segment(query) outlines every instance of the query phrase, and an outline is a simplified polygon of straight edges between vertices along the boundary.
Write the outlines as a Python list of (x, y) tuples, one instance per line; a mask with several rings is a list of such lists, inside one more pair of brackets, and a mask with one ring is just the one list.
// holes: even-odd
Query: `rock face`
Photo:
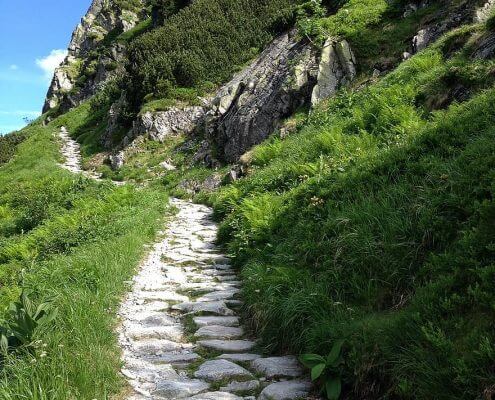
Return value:
[(235, 161), (252, 146), (259, 143), (268, 137), (276, 128), (281, 119), (288, 116), (298, 107), (308, 102), (311, 96), (312, 90), (316, 82), (318, 66), (317, 53), (310, 44), (297, 40), (293, 32), (282, 35), (273, 41), (263, 53), (248, 67), (236, 76), (218, 92), (213, 102), (212, 109), (209, 113), (208, 124), (208, 131), (221, 151), (220, 157), (229, 162)]
[(141, 18), (133, 11), (124, 9), (111, 0), (93, 0), (89, 10), (73, 32), (71, 41), (68, 47), (68, 56), (56, 70), (47, 94), (43, 109), (43, 113), (60, 106), (62, 111), (66, 111), (72, 107), (76, 106), (97, 92), (111, 78), (117, 75), (123, 68), (123, 60), (125, 53), (124, 45), (117, 43), (109, 47), (96, 59), (89, 53), (98, 47), (108, 34), (116, 32), (124, 32), (134, 27)]
[(317, 82), (312, 94), (312, 105), (315, 106), (322, 100), (330, 97), (335, 94), (340, 87), (352, 81), (356, 75), (356, 59), (347, 41), (344, 40), (339, 42), (332, 39), (328, 39), (325, 44), (322, 52)]
[(474, 21), (477, 23), (481, 23), (487, 21), (488, 19), (492, 14), (495, 8), (495, 0), (488, 0), (481, 8), (477, 9), (475, 14)]
[(166, 138), (181, 133), (190, 134), (205, 115), (205, 111), (203, 107), (187, 107), (183, 108), (173, 107), (166, 111), (153, 113), (148, 112), (138, 117), (134, 124), (129, 136), (133, 138), (147, 134), (151, 140), (162, 142)]
[(472, 2), (463, 2), (456, 6), (449, 7), (448, 5), (441, 7), (437, 14), (432, 18), (432, 22), (422, 28), (413, 39), (412, 44), (412, 50), (414, 54), (424, 49), (439, 38), (445, 33), (462, 25), (477, 19), (478, 13), (484, 14), (489, 9), (493, 6), (489, 3), (494, 3), (495, 0), (489, 0), (487, 4), (481, 10), (476, 10)]

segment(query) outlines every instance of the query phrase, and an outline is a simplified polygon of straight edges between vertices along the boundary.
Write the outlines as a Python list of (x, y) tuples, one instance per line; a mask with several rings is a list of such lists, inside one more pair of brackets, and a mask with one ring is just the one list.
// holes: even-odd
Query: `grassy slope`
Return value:
[[(315, 351), (325, 355), (335, 340), (345, 338), (347, 342), (343, 375), (349, 398), (456, 399), (476, 399), (492, 384), (495, 357), (493, 324), (495, 297), (493, 173), (495, 165), (494, 128), (493, 61), (472, 61), (470, 44), (450, 59), (443, 57), (460, 37), (481, 35), (480, 28), (467, 27), (447, 37), (444, 41), (407, 62), (381, 81), (361, 90), (344, 92), (312, 115), (304, 128), (286, 140), (274, 139), (254, 149), (251, 176), (221, 190), (210, 198), (219, 216), (224, 217), (221, 234), (240, 266), (246, 284), (244, 290), (253, 324), (262, 334), (266, 344), (277, 350)], [(445, 111), (430, 112), (431, 105), (459, 83), (478, 95), (462, 105), (453, 105)]]
[(0, 398), (5, 399), (103, 399), (120, 390), (122, 382), (119, 376), (119, 354), (113, 329), (119, 299), (126, 288), (124, 282), (132, 277), (133, 272), (143, 254), (145, 243), (151, 240), (161, 223), (166, 206), (166, 194), (149, 188), (140, 190), (129, 187), (115, 187), (108, 183), (97, 183), (70, 174), (57, 166), (58, 146), (53, 137), (59, 120), (46, 127), (35, 125), (24, 130), (30, 136), (18, 149), (16, 157), (0, 169), (0, 273), (1, 277), (0, 300), (2, 308), (11, 300), (16, 298), (21, 287), (33, 289), (37, 299), (53, 298), (60, 312), (53, 325), (36, 334), (40, 342), (34, 354), (15, 354), (8, 358), (0, 374)]

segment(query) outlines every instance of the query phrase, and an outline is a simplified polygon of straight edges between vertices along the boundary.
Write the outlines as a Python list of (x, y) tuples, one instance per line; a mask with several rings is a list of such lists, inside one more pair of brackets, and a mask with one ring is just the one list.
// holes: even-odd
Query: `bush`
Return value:
[(129, 54), (128, 72), (131, 79), (131, 96), (136, 108), (148, 93), (154, 93), (158, 82), (169, 81), (173, 86), (186, 87), (198, 86), (204, 81), (219, 83), (229, 78), (235, 67), (247, 61), (251, 55), (250, 48), (262, 48), (272, 36), (285, 27), (294, 5), (299, 2), (295, 0), (271, 0), (255, 1), (236, 0), (232, 1), (222, 0), (198, 0), (171, 16), (166, 22), (164, 26), (143, 35), (132, 42)]

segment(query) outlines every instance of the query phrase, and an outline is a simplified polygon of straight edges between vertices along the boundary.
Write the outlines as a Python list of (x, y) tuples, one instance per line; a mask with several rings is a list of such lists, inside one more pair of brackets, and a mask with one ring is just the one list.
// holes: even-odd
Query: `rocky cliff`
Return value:
[(119, 35), (134, 28), (138, 22), (146, 18), (147, 13), (143, 0), (136, 0), (125, 3), (115, 0), (93, 0), (89, 10), (75, 29), (68, 47), (68, 56), (56, 71), (52, 80), (43, 109), (43, 113), (58, 107), (63, 112), (79, 104), (93, 95), (110, 79), (122, 73), (125, 59), (125, 41), (114, 40)]

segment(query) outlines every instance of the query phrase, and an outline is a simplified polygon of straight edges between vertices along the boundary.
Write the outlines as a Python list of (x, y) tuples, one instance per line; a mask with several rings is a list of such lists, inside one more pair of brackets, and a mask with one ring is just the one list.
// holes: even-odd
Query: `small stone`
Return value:
[(234, 393), (241, 394), (245, 394), (247, 393), (257, 391), (260, 386), (260, 385), (259, 381), (255, 380), (251, 380), (251, 381), (240, 382), (234, 381), (235, 382), (230, 382), (227, 386), (220, 388), (221, 391)]
[(237, 353), (251, 350), (255, 346), (254, 342), (246, 340), (202, 340), (197, 343), (203, 347), (223, 352), (232, 353)]
[(261, 393), (258, 400), (294, 400), (298, 399), (305, 398), (309, 395), (311, 388), (311, 383), (306, 381), (285, 381), (281, 382), (274, 383), (266, 387)]
[(198, 313), (199, 312), (207, 312), (219, 315), (230, 316), (234, 314), (232, 310), (228, 308), (224, 301), (217, 301), (213, 302), (188, 302), (179, 304), (172, 306), (172, 309), (181, 311), (186, 312)]
[(222, 339), (233, 339), (241, 337), (244, 333), (242, 328), (234, 327), (228, 327), (222, 326), (213, 325), (207, 326), (201, 328), (195, 333), (195, 337), (205, 338)]
[(201, 327), (215, 325), (219, 325), (229, 327), (239, 326), (239, 318), (234, 316), (233, 317), (211, 316), (207, 316), (205, 317), (195, 317), (194, 322), (197, 326)]
[(234, 379), (253, 378), (252, 374), (244, 368), (227, 360), (220, 359), (218, 360), (213, 360), (207, 361), (201, 365), (194, 375), (196, 378), (203, 379), (208, 381), (217, 382), (222, 381), (226, 379)]
[(223, 354), (217, 357), (217, 358), (222, 359), (224, 359), (235, 362), (248, 362), (253, 361), (262, 357), (262, 356), (258, 354), (240, 353), (238, 354)]
[(151, 394), (154, 396), (158, 396), (158, 398), (170, 400), (181, 399), (185, 399), (208, 389), (210, 385), (205, 382), (200, 380), (171, 380), (169, 381), (164, 381), (158, 384), (156, 390)]
[(292, 356), (287, 356), (283, 357), (260, 358), (252, 362), (252, 365), (255, 371), (264, 375), (269, 379), (282, 378), (293, 378), (301, 376), (304, 372), (296, 357)]
[(189, 398), (188, 400), (243, 400), (242, 398), (237, 396), (230, 393), (222, 392), (208, 392), (210, 393), (205, 393), (199, 394)]

